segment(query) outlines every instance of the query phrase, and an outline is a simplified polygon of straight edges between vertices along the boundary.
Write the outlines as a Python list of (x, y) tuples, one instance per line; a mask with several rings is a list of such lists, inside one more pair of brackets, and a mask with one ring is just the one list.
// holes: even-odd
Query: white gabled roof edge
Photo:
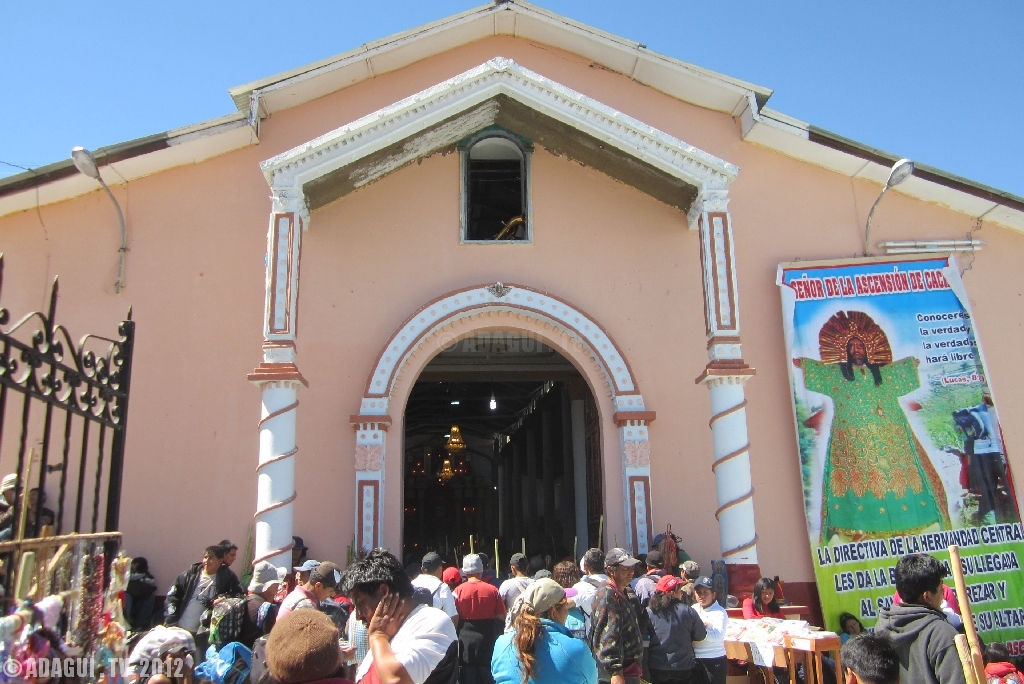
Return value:
[(584, 132), (664, 172), (701, 189), (726, 189), (740, 170), (731, 164), (587, 96), (577, 92), (503, 57), (495, 57), (483, 64), (262, 162), (261, 166), (269, 185), (296, 188), (391, 145), (500, 95), (505, 95)]
[[(743, 139), (786, 155), (842, 174), (884, 183), (890, 166), (899, 158), (763, 107), (773, 91), (647, 50), (645, 46), (593, 28), (519, 0), (499, 0), (494, 4), (474, 9), (364, 45), (355, 50), (306, 66), (229, 90), (240, 112), (183, 129), (97, 150), (99, 164), (112, 166), (126, 181), (258, 143), (258, 119), (465, 44), (494, 35), (510, 35), (560, 48), (684, 101), (730, 114), (740, 122)], [(919, 164), (915, 175), (896, 189), (900, 193), (948, 207), (955, 211), (1024, 232), (1024, 198)], [(95, 191), (95, 183), (76, 174), (70, 159), (0, 180), (0, 216)]]
[(252, 92), (259, 93), (262, 115), (290, 108), (367, 79), (403, 68), (417, 61), (490, 36), (508, 35), (558, 47), (590, 59), (596, 64), (701, 106), (734, 114), (748, 93), (754, 93), (760, 106), (772, 95), (771, 90), (648, 50), (644, 45), (602, 31), (519, 0), (500, 0), (492, 4), (483, 6), (366, 44), (361, 47), (309, 65), (252, 82), (229, 90), (239, 110), (248, 110)]

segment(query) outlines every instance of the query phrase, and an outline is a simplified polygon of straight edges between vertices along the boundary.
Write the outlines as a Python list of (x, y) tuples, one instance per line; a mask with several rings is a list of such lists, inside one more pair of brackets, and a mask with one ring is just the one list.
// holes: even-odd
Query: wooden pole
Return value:
[(525, 537), (524, 537), (522, 538), (521, 539), (521, 552), (525, 557), (526, 553), (526, 550)]
[(474, 541), (474, 537), (471, 533), (469, 536), (469, 546), (470, 552), (471, 554), (475, 553)]
[(966, 635), (961, 634), (957, 634), (954, 638), (955, 643), (965, 677), (966, 684), (978, 684), (973, 658)]
[(502, 571), (500, 562), (499, 551), (499, 541), (496, 537), (494, 543), (494, 557), (496, 577), (500, 579), (502, 576)]
[(603, 513), (600, 517), (599, 527), (598, 544), (598, 548), (603, 549), (604, 544), (603, 543), (604, 519)]
[(950, 545), (948, 549), (950, 557), (950, 563), (956, 588), (957, 600), (959, 605), (967, 639), (976, 674), (977, 682), (987, 682), (987, 677), (985, 673), (980, 642), (975, 626), (966, 588), (965, 580), (962, 569), (960, 553), (958, 545)]
[(578, 555), (578, 536), (574, 536), (574, 541), (573, 554), (574, 560), (578, 560), (579, 556)]

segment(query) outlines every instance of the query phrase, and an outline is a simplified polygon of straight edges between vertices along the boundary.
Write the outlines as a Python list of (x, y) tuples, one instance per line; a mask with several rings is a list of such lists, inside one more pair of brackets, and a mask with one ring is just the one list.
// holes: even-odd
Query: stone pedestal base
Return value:
[(729, 582), (729, 593), (738, 598), (741, 602), (747, 598), (751, 598), (754, 586), (761, 577), (761, 572), (758, 564), (726, 564), (727, 571)]

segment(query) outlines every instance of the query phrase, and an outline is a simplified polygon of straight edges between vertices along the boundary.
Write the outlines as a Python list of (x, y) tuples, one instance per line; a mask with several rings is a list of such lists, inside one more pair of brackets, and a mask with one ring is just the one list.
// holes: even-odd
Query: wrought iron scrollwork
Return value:
[[(0, 535), (13, 540), (40, 536), (47, 525), (52, 525), (59, 536), (66, 521), (78, 533), (100, 528), (107, 532), (118, 530), (122, 475), (125, 450), (127, 412), (135, 331), (131, 308), (118, 328), (116, 339), (87, 333), (76, 344), (69, 331), (55, 320), (60, 286), (56, 277), (50, 290), (47, 311), (29, 313), (10, 325), (10, 310), (0, 305), (0, 446), (14, 446), (17, 450), (13, 502), (0, 501)], [(45, 500), (32, 490), (47, 494), (47, 477), (53, 475), (59, 479), (56, 513), (44, 507)], [(7, 426), (21, 429), (17, 439), (2, 439)], [(0, 253), (0, 300), (3, 294), (4, 258)], [(6, 596), (11, 596), (13, 574), (6, 574)], [(7, 553), (2, 560), (13, 568), (14, 557)], [(66, 512), (64, 499), (69, 491), (71, 495)], [(108, 544), (108, 558), (117, 549)]]
[[(115, 428), (122, 422), (126, 397), (126, 385), (123, 379), (125, 367), (125, 348), (132, 343), (131, 308), (119, 328), (117, 340), (90, 334), (83, 336), (77, 345), (73, 343), (69, 330), (54, 321), (60, 285), (55, 277), (52, 285), (47, 312), (31, 312), (8, 328), (0, 328), (0, 383), (65, 410)], [(9, 310), (0, 307), (0, 326), (6, 325), (9, 319)], [(38, 326), (32, 333), (28, 342), (21, 340), (34, 321)], [(0, 254), (0, 298), (3, 293), (3, 256)], [(91, 348), (95, 344), (100, 350)]]

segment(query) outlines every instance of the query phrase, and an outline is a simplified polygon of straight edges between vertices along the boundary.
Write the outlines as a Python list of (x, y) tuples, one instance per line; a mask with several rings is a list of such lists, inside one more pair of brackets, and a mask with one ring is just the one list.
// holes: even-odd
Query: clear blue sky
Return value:
[[(542, 0), (542, 7), (647, 45), (650, 49), (776, 90), (769, 107), (859, 141), (1024, 196), (1024, 135), (1019, 121), (1024, 104), (1024, 2), (863, 1), (749, 2)], [(235, 110), (225, 89), (345, 51), (363, 43), (477, 6), (474, 0), (362, 2), (177, 1), (173, 2), (7, 2), (0, 5), (0, 162), (32, 167), (66, 158), (74, 144), (94, 148), (209, 119)], [(19, 170), (0, 163), (0, 177)]]

